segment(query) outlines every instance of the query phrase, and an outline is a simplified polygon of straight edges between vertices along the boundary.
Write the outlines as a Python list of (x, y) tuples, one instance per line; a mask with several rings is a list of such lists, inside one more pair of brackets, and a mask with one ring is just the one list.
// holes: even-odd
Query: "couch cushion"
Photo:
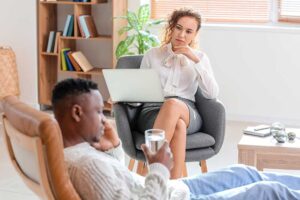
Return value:
[[(213, 146), (215, 143), (215, 141), (213, 137), (205, 133), (199, 132), (196, 133), (188, 135), (187, 140), (187, 145), (186, 149), (190, 150), (191, 149), (205, 148), (208, 147)], [(141, 144), (145, 143), (145, 141), (144, 134), (140, 133), (141, 132), (134, 131), (133, 134), (136, 146), (137, 149), (141, 150)]]

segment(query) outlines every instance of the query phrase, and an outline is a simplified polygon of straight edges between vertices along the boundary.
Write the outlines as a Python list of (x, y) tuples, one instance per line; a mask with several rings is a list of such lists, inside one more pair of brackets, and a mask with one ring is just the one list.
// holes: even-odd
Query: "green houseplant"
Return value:
[(139, 7), (137, 13), (128, 11), (126, 16), (117, 17), (116, 19), (127, 19), (127, 25), (119, 29), (118, 33), (121, 35), (127, 33), (127, 37), (119, 43), (116, 49), (115, 53), (117, 58), (118, 58), (124, 55), (144, 54), (149, 48), (157, 46), (160, 42), (157, 36), (150, 33), (149, 28), (155, 25), (161, 24), (164, 20), (159, 19), (157, 20), (150, 20), (150, 8), (148, 4), (146, 4)]

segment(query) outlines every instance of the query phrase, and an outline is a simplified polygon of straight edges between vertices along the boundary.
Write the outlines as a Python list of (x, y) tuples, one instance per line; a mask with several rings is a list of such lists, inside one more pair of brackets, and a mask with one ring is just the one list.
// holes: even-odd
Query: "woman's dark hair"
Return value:
[[(163, 42), (162, 40), (163, 45), (170, 43), (171, 39), (171, 35), (180, 18), (185, 17), (191, 17), (195, 19), (197, 21), (198, 25), (196, 31), (200, 31), (199, 30), (201, 27), (201, 14), (189, 8), (182, 8), (178, 10), (174, 10), (172, 14), (170, 16), (168, 20), (168, 23), (165, 32)], [(195, 46), (195, 42), (194, 41), (190, 44), (188, 45), (192, 46)]]

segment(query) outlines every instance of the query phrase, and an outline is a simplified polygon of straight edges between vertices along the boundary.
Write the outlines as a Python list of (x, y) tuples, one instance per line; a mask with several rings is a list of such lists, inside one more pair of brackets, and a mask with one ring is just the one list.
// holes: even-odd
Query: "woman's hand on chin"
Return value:
[(200, 60), (195, 54), (192, 49), (192, 48), (187, 45), (188, 46), (173, 46), (173, 52), (176, 54), (182, 54), (189, 58), (191, 60), (196, 63), (198, 63)]

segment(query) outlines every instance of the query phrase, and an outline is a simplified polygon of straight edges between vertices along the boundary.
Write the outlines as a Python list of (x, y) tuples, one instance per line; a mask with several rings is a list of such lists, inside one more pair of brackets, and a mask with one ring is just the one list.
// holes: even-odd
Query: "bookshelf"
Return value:
[[(127, 0), (91, 0), (91, 2), (77, 2), (62, 0), (53, 1), (37, 0), (37, 30), (38, 38), (37, 42), (38, 48), (38, 78), (39, 104), (42, 106), (51, 106), (51, 93), (54, 86), (58, 81), (67, 78), (81, 78), (90, 79), (98, 83), (98, 86), (105, 100), (105, 110), (111, 111), (111, 105), (108, 101), (109, 97), (102, 73), (102, 69), (107, 68), (114, 68), (116, 61), (114, 53), (117, 46), (120, 40), (124, 39), (124, 36), (120, 37), (118, 34), (118, 29), (126, 24), (126, 20), (113, 20), (114, 17), (126, 15), (127, 9)], [(64, 48), (71, 48), (72, 51), (82, 51), (95, 68), (89, 72), (63, 71), (61, 67), (61, 60), (60, 51)], [(73, 36), (60, 36), (58, 40), (58, 52), (50, 53), (46, 53), (48, 38), (50, 31), (63, 31), (66, 18), (69, 14), (74, 15), (74, 27)], [(92, 38), (85, 38), (81, 36), (77, 20), (79, 15), (92, 15), (97, 28), (99, 36)]]

